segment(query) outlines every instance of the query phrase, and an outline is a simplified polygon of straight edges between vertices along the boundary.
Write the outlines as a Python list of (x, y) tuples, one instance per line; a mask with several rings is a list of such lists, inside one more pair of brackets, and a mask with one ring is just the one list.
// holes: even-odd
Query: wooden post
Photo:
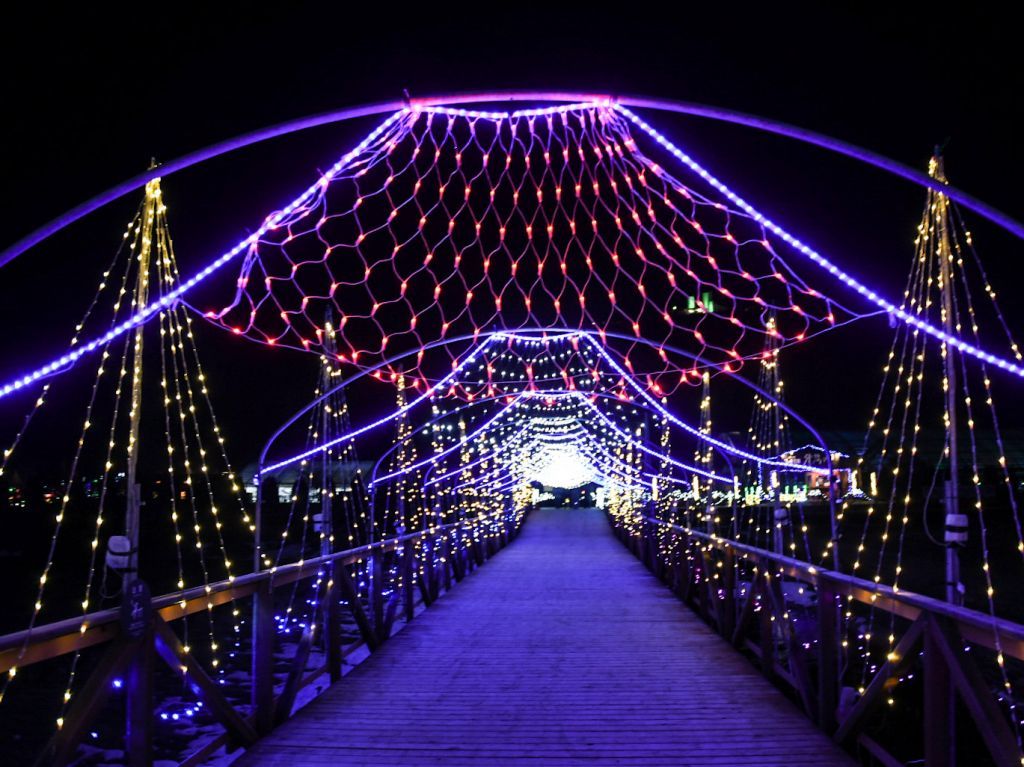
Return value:
[(337, 574), (339, 568), (344, 566), (339, 560), (335, 559), (330, 564), (328, 570), (330, 580), (326, 598), (327, 602), (324, 612), (325, 618), (324, 622), (325, 640), (327, 651), (327, 660), (330, 679), (332, 684), (341, 679), (343, 670), (343, 652), (341, 632), (341, 618), (340, 591)]
[[(933, 648), (940, 652), (953, 688), (957, 696), (951, 696), (951, 705), (957, 701), (962, 702), (982, 738), (995, 765), (999, 767), (1020, 767), (1021, 756), (1017, 738), (1006, 717), (1005, 713), (996, 701), (991, 689), (968, 653), (963, 652), (963, 639), (954, 624), (945, 617), (930, 615), (928, 630), (934, 642)], [(956, 741), (954, 737), (949, 751), (952, 759), (956, 751)]]
[(684, 578), (682, 561), (683, 555), (683, 547), (679, 536), (673, 530), (671, 567), (672, 577), (671, 588), (676, 595), (680, 596), (682, 592), (683, 576)]
[[(462, 545), (461, 537), (456, 537), (450, 549), (451, 557), (451, 561), (454, 577), (456, 582), (460, 582), (465, 577), (466, 573), (467, 562), (465, 554), (465, 549)], [(453, 535), (458, 536), (458, 531), (454, 531)]]
[(831, 735), (836, 727), (836, 711), (838, 703), (839, 680), (838, 675), (838, 627), (839, 610), (836, 600), (836, 595), (823, 578), (819, 583), (817, 609), (818, 631), (817, 664), (818, 668), (817, 717), (819, 726), (827, 733)]
[(736, 590), (735, 567), (735, 553), (733, 549), (727, 546), (724, 551), (722, 578), (723, 599), (721, 605), (721, 611), (720, 634), (731, 641), (734, 632), (736, 621), (736, 607), (735, 594)]
[(656, 543), (654, 525), (645, 521), (644, 526), (644, 549), (646, 562), (648, 570), (656, 575), (657, 564), (656, 549)]
[(714, 550), (702, 549), (701, 554), (701, 563), (703, 575), (703, 587), (701, 591), (701, 599), (703, 603), (705, 620), (714, 622), (717, 627), (721, 630), (722, 622), (722, 605), (717, 596), (714, 579), (716, 569), (714, 559)]
[(660, 530), (658, 526), (652, 524), (650, 534), (650, 546), (652, 563), (651, 568), (652, 573), (660, 580), (662, 579), (661, 543), (659, 536)]
[(491, 547), (492, 542), (485, 525), (481, 525), (482, 530), (481, 531), (482, 538), (481, 549), (483, 562), (487, 561), (493, 553)]
[(759, 625), (761, 660), (762, 673), (771, 681), (775, 680), (775, 652), (774, 621), (772, 621), (772, 601), (770, 597), (771, 587), (767, 573), (759, 573), (757, 577), (762, 579), (764, 584), (759, 614)]
[(444, 563), (443, 567), (444, 577), (444, 586), (446, 592), (451, 590), (452, 583), (453, 561), (453, 549), (450, 538), (448, 533), (443, 533), (443, 539)]
[(657, 558), (657, 573), (660, 580), (667, 585), (670, 581), (669, 564), (669, 559), (668, 536), (667, 531), (663, 532), (659, 530), (660, 536), (658, 539)]
[(425, 606), (432, 604), (434, 600), (434, 593), (432, 587), (433, 553), (433, 548), (429, 539), (425, 533), (420, 540), (420, 554), (419, 571), (417, 574), (417, 579), (420, 586), (422, 600)]
[(478, 536), (474, 534), (472, 538), (473, 550), (477, 568), (484, 563), (485, 559), (483, 548)]
[(439, 538), (435, 536), (430, 539), (430, 558), (429, 556), (430, 566), (428, 570), (429, 576), (428, 584), (431, 592), (431, 597), (432, 601), (436, 601), (440, 594), (441, 582), (437, 564), (437, 554), (439, 543)]
[(479, 556), (477, 540), (474, 535), (474, 531), (472, 528), (468, 531), (467, 546), (466, 550), (467, 554), (468, 568), (470, 572), (475, 570), (481, 565), (481, 560)]
[(415, 593), (414, 584), (415, 580), (414, 555), (414, 547), (412, 542), (407, 542), (403, 547), (401, 553), (402, 565), (403, 598), (405, 619), (407, 623), (413, 619), (415, 610)]
[(148, 767), (152, 764), (153, 706), (153, 692), (154, 652), (152, 623), (140, 638), (127, 674), (126, 687), (126, 753), (128, 764), (132, 767)]
[(263, 735), (273, 727), (274, 707), (274, 670), (273, 657), (276, 634), (274, 622), (272, 581), (268, 579), (260, 583), (254, 595), (253, 620), (252, 683), (252, 707), (257, 731)]
[(690, 555), (690, 541), (688, 537), (681, 552), (682, 579), (678, 595), (683, 602), (689, 602), (694, 575), (693, 568), (693, 564)]
[(344, 564), (340, 563), (336, 573), (336, 581), (344, 598), (347, 603), (363, 639), (372, 652), (379, 648), (379, 641), (372, 622), (364, 610), (356, 587), (351, 578)]
[(955, 720), (952, 713), (955, 698), (948, 667), (937, 644), (935, 633), (928, 627), (924, 632), (924, 742), (925, 763), (930, 767), (952, 767), (955, 763), (955, 753), (952, 752), (955, 739), (951, 729)]
[(377, 551), (371, 555), (370, 565), (372, 590), (371, 595), (371, 605), (374, 631), (378, 639), (378, 643), (382, 642), (387, 638), (385, 634), (386, 629), (385, 612), (383, 593), (384, 570), (383, 563), (384, 551)]

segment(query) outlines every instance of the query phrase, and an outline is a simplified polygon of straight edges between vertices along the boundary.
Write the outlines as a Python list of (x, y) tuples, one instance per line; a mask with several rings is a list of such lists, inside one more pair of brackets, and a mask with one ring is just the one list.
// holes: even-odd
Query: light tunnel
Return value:
[[(6, 637), (6, 686), (29, 651), (43, 661), (108, 641), (115, 621), (107, 577), (131, 587), (140, 571), (156, 585), (160, 637), (175, 672), (199, 678), (200, 663), (210, 663), (209, 695), (241, 742), (255, 737), (254, 727), (211, 689), (248, 673), (253, 715), (262, 732), (274, 715), (274, 647), (299, 634), (281, 706), (289, 710), (312, 647), (324, 652), (332, 677), (342, 678), (340, 607), (352, 612), (361, 641), (375, 651), (403, 615), (405, 623), (515, 538), (546, 492), (592, 488), (600, 519), (685, 600), (694, 599), (727, 640), (749, 647), (755, 622), (762, 663), (801, 681), (799, 659), (818, 641), (822, 698), (835, 697), (838, 680), (888, 689), (887, 664), (912, 654), (877, 622), (914, 619), (910, 640), (939, 629), (915, 621), (956, 618), (973, 644), (985, 633), (1003, 672), (1004, 635), (1020, 661), (1020, 626), (998, 621), (988, 546), (1024, 541), (989, 374), (1023, 377), (1023, 359), (953, 200), (1020, 235), (1021, 225), (947, 184), (937, 158), (926, 176), (835, 140), (725, 110), (607, 95), (533, 93), (430, 98), (344, 110), (266, 129), (179, 159), (102, 194), (0, 254), (0, 265), (94, 209), (144, 184), (146, 196), (67, 351), (34, 370), (2, 376), (0, 401), (33, 393), (33, 406), (0, 459), (0, 474), (15, 464), (68, 369), (94, 361), (94, 377), (63, 491), (52, 493), (54, 530), (25, 633)], [(723, 120), (785, 135), (868, 162), (929, 189), (905, 294), (895, 300), (782, 226), (648, 121), (650, 108)], [(301, 194), (260, 220), (247, 237), (186, 272), (174, 258), (160, 178), (231, 150), (292, 132), (358, 116), (380, 122)], [(841, 454), (784, 394), (779, 355), (800, 354), (847, 328), (885, 328), (893, 336), (879, 391), (858, 455)], [(252, 467), (237, 472), (216, 414), (192, 323), (223, 343), (274, 349), (286, 371), (288, 400), (307, 402), (277, 427), (262, 418)], [(913, 508), (928, 538), (943, 493), (946, 604), (903, 590)], [(998, 451), (993, 482), (1011, 513), (1001, 535), (988, 532), (976, 425), (984, 422)], [(969, 542), (967, 513), (974, 514), (980, 569), (972, 588), (988, 603), (988, 617), (962, 606), (958, 548)], [(70, 619), (54, 586), (62, 552), (84, 542), (87, 571)], [(819, 397), (830, 397), (829, 384), (856, 372), (822, 370)], [(61, 706), (81, 705), (73, 664)], [(143, 509), (139, 465), (158, 473)], [(943, 440), (925, 446), (926, 417), (943, 425)], [(239, 377), (229, 383), (259, 394), (260, 380)], [(807, 625), (823, 627), (817, 638), (803, 644)], [(181, 643), (164, 619), (185, 628)]]
[[(739, 530), (740, 471), (751, 464), (758, 475), (832, 475), (827, 467), (801, 464), (788, 457), (753, 452), (675, 415), (665, 397), (656, 398), (615, 361), (595, 333), (539, 330), (511, 332), (501, 331), (476, 339), (476, 346), (447, 373), (426, 384), (392, 371), (402, 368), (400, 357), (323, 386), (319, 396), (294, 416), (267, 442), (253, 484), (259, 498), (266, 480), (285, 472), (301, 474), (311, 498), (325, 491), (338, 464), (353, 463), (356, 454), (373, 456), (357, 481), (367, 496), (369, 541), (407, 530), (410, 512), (419, 526), (440, 525), (465, 515), (486, 514), (505, 503), (536, 504), (543, 491), (591, 487), (602, 506), (663, 515), (711, 530), (715, 507), (733, 508), (723, 529)], [(361, 380), (376, 382), (387, 368), (399, 396), (388, 413), (372, 420), (358, 417), (344, 397)], [(305, 424), (305, 448), (280, 458), (289, 431), (301, 430)], [(729, 376), (735, 387), (774, 402), (771, 394), (740, 376)], [(262, 566), (274, 566), (267, 555), (260, 503), (257, 504), (257, 536), (264, 541)]]

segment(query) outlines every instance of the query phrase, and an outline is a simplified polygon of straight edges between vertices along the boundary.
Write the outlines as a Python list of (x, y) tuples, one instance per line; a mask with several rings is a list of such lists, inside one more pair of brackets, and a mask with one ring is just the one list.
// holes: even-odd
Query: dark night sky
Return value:
[[(938, 4), (891, 13), (848, 3), (833, 11), (746, 9), (732, 3), (715, 12), (640, 3), (553, 9), (550, 4), (511, 3), (406, 11), (389, 4), (361, 6), (362, 17), (333, 4), (295, 3), (276, 13), (237, 3), (212, 3), (172, 15), (102, 14), (79, 4), (73, 11), (42, 11), (10, 32), (2, 48), (6, 136), (2, 151), (2, 240), (9, 243), (66, 209), (145, 168), (150, 158), (168, 159), (229, 136), (301, 115), (358, 103), (431, 93), (516, 88), (563, 89), (646, 94), (716, 104), (783, 120), (851, 141), (923, 169), (933, 145), (948, 139), (947, 172), (953, 182), (1012, 215), (1023, 216), (1016, 179), (1024, 170), (1020, 133), (1024, 84), (1017, 24), (977, 9), (953, 15), (938, 11)], [(848, 269), (896, 296), (907, 269), (924, 194), (903, 182), (792, 142), (706, 121), (652, 115), (651, 119), (745, 196)], [(232, 244), (366, 133), (368, 122), (317, 129), (224, 158), (164, 182), (179, 261), (187, 273)], [(61, 348), (133, 210), (135, 199), (109, 207), (0, 272), (0, 368), (3, 380)], [(308, 397), (315, 363), (291, 352), (260, 349), (203, 329), (201, 343), (223, 356), (213, 378), (227, 431), (250, 446)], [(790, 397), (825, 427), (862, 427), (878, 379), (859, 368), (879, 365), (888, 333), (883, 324), (842, 337), (789, 384)], [(976, 242), (1006, 300), (1010, 324), (1021, 328), (1024, 312), (1011, 300), (1024, 248), (988, 225), (976, 225)], [(30, 395), (8, 400), (0, 417), (0, 444), (31, 399)]]

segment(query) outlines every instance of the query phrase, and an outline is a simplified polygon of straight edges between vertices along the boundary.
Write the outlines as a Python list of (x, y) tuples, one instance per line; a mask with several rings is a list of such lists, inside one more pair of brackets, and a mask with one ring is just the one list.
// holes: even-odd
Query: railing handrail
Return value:
[[(994, 650), (997, 634), (1004, 654), (1024, 661), (1024, 625), (966, 607), (953, 605), (935, 598), (842, 573), (765, 549), (655, 518), (644, 516), (645, 521), (671, 529), (720, 548), (728, 547), (750, 559), (780, 567), (786, 575), (799, 578), (814, 586), (826, 584), (832, 592), (911, 620), (924, 611), (942, 616), (957, 623), (966, 639)], [(503, 511), (482, 517), (473, 517), (318, 557), (279, 566), (202, 586), (156, 596), (151, 601), (152, 608), (166, 620), (175, 620), (253, 593), (259, 584), (269, 581), (279, 586), (311, 576), (322, 566), (337, 561), (347, 564), (376, 552), (393, 550), (410, 542), (503, 515)], [(38, 644), (77, 636), (77, 641), (65, 644), (44, 656), (54, 657), (104, 641), (114, 635), (108, 628), (120, 621), (120, 608), (111, 608), (0, 636), (0, 674), (23, 662), (11, 656)], [(26, 658), (25, 662), (34, 663), (44, 658)]]
[[(277, 586), (312, 576), (322, 566), (337, 561), (347, 564), (373, 553), (391, 551), (409, 542), (508, 515), (504, 510), (490, 514), (464, 518), (455, 522), (432, 526), (416, 532), (313, 558), (278, 566), (205, 585), (152, 597), (151, 604), (154, 612), (158, 612), (164, 620), (173, 620), (223, 604), (228, 601), (254, 593), (260, 584), (268, 581)], [(0, 636), (0, 674), (15, 666), (28, 665), (106, 641), (116, 635), (119, 630), (121, 608), (110, 608)], [(53, 646), (38, 657), (31, 657), (29, 651), (45, 642)]]
[[(955, 605), (911, 591), (907, 591), (832, 570), (790, 557), (727, 538), (703, 532), (653, 517), (643, 516), (644, 521), (673, 529), (686, 535), (712, 544), (717, 548), (730, 548), (749, 559), (753, 557), (759, 562), (769, 562), (781, 568), (786, 575), (799, 578), (814, 586), (826, 585), (829, 591), (839, 596), (845, 596), (913, 621), (923, 612), (939, 615), (956, 623), (965, 639), (1024, 661), (1024, 625), (969, 608)], [(998, 636), (1000, 647), (996, 647), (995, 637)]]

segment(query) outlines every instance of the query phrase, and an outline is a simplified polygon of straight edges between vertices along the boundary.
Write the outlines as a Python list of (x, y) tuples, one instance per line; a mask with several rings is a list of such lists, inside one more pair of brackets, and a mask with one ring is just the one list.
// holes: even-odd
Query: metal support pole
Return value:
[[(332, 562), (324, 568), (328, 584), (322, 619), (323, 620), (324, 642), (329, 672), (332, 683), (341, 678), (342, 658), (339, 594), (335, 576), (337, 563)], [(327, 556), (334, 553), (333, 486), (333, 469), (329, 450), (321, 453), (321, 556)], [(334, 353), (334, 339), (331, 322), (332, 318), (329, 310), (327, 316), (326, 354), (321, 365), (321, 392), (330, 390), (332, 373), (330, 361)], [(320, 434), (325, 441), (331, 438), (332, 417), (336, 416), (328, 398), (321, 412)]]
[[(959, 475), (958, 454), (956, 350), (947, 342), (944, 347), (949, 477), (945, 485), (945, 583), (946, 601), (958, 606), (963, 604), (963, 589), (960, 576), (960, 550), (967, 542), (967, 515), (960, 512), (958, 480)], [(926, 754), (929, 765), (952, 765), (956, 763), (956, 693), (947, 671), (939, 657), (926, 657), (925, 687), (926, 704)], [(956, 336), (956, 318), (954, 314), (950, 237), (948, 226), (948, 200), (944, 194), (932, 191), (929, 202), (937, 206), (937, 254), (940, 264), (943, 330), (950, 336)], [(929, 169), (932, 177), (945, 183), (942, 159), (937, 150)], [(938, 654), (928, 650), (929, 641), (926, 635), (926, 656)]]
[[(945, 487), (945, 532), (946, 600), (952, 604), (962, 605), (959, 552), (967, 541), (967, 517), (959, 510), (958, 463), (957, 391), (956, 351), (951, 344), (944, 344), (944, 356), (946, 380), (946, 397), (949, 477)], [(948, 199), (941, 193), (932, 192), (929, 196), (931, 203), (937, 206), (937, 253), (940, 265), (943, 329), (950, 336), (956, 336), (956, 320), (954, 313), (951, 261), (953, 257), (949, 239), (948, 218)], [(945, 182), (942, 159), (937, 152), (930, 166), (930, 175), (940, 181)]]
[[(125, 534), (129, 543), (128, 566), (124, 574), (122, 610), (126, 620), (135, 623), (128, 628), (140, 640), (127, 674), (126, 712), (126, 753), (130, 767), (148, 767), (152, 763), (153, 699), (153, 632), (149, 617), (149, 590), (139, 577), (140, 518), (142, 501), (137, 475), (140, 435), (144, 357), (144, 325), (138, 325), (133, 334), (133, 353), (126, 488)], [(160, 201), (159, 178), (147, 183), (143, 212), (141, 247), (137, 256), (138, 264), (134, 308), (139, 311), (147, 305), (149, 296), (149, 276), (157, 212)]]

